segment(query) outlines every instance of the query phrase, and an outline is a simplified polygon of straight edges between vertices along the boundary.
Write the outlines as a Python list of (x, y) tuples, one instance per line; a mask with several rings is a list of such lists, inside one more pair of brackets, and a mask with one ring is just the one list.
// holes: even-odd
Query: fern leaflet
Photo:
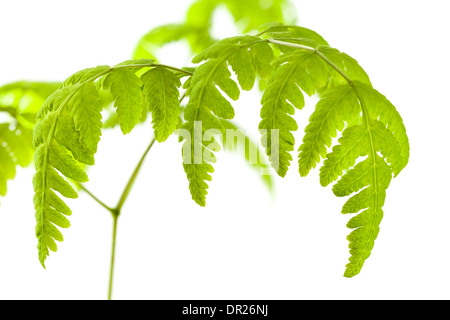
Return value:
[(129, 133), (134, 127), (134, 126), (140, 122), (142, 109), (141, 107), (142, 103), (142, 97), (141, 82), (139, 78), (133, 70), (122, 68), (117, 68), (107, 75), (103, 83), (104, 87), (110, 89), (112, 96), (115, 101), (115, 105), (118, 117), (118, 121), (121, 129), (124, 134)]
[[(195, 130), (200, 130), (196, 134), (204, 133), (209, 129), (216, 129), (220, 131), (223, 129), (220, 119), (232, 119), (235, 114), (234, 109), (230, 103), (221, 93), (218, 88), (225, 92), (228, 97), (235, 101), (239, 98), (240, 92), (236, 82), (230, 78), (231, 74), (228, 68), (228, 63), (237, 76), (238, 81), (242, 89), (249, 90), (253, 87), (256, 77), (256, 73), (265, 77), (270, 71), (269, 63), (273, 56), (271, 48), (266, 43), (262, 43), (259, 38), (251, 36), (244, 36), (224, 39), (216, 43), (195, 57), (192, 61), (196, 63), (207, 60), (197, 68), (189, 82), (187, 93), (189, 100), (185, 110), (184, 117), (186, 121), (182, 128), (188, 131), (188, 137), (183, 137), (184, 141), (183, 150), (191, 150), (190, 154), (183, 153), (184, 166), (189, 182), (189, 186), (193, 200), (204, 207), (208, 187), (206, 181), (211, 180), (211, 174), (214, 170), (211, 163), (215, 161), (215, 157), (212, 151), (218, 151), (218, 143), (213, 139), (209, 149), (203, 139), (194, 139)], [(201, 123), (201, 129), (196, 129), (195, 123)], [(264, 52), (264, 57), (259, 56), (256, 52)], [(207, 150), (208, 156), (201, 158)]]
[(141, 76), (144, 92), (149, 109), (152, 114), (152, 121), (156, 139), (159, 143), (165, 141), (173, 132), (177, 126), (180, 113), (179, 90), (181, 83), (178, 77), (173, 72), (161, 67), (157, 67), (150, 70)]

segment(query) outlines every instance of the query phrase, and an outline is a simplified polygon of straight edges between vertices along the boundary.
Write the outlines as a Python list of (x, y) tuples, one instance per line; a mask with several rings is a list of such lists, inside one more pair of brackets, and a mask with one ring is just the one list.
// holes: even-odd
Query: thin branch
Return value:
[(306, 50), (311, 52), (315, 52), (317, 50), (311, 47), (293, 43), (282, 41), (277, 40), (273, 39), (267, 39), (268, 42), (271, 43), (283, 46)]
[(113, 278), (114, 271), (115, 251), (116, 239), (117, 229), (117, 225), (118, 215), (113, 215), (113, 226), (112, 245), (111, 259), (110, 268), (109, 287), (108, 292), (108, 300), (111, 300), (112, 296), (112, 292)]
[(153, 138), (150, 143), (137, 165), (132, 174), (127, 184), (124, 189), (117, 205), (114, 210), (118, 216), (120, 213), (120, 211), (125, 202), (132, 187), (138, 174), (141, 167), (144, 161), (146, 156), (152, 147), (155, 141), (155, 138)]
[(186, 70), (181, 69), (174, 67), (162, 64), (153, 63), (152, 66), (158, 67), (162, 67), (168, 69), (169, 69), (183, 73), (189, 75), (193, 75), (193, 73)]
[(81, 184), (78, 183), (79, 187), (98, 203), (107, 210), (111, 212), (112, 214), (114, 211), (114, 209), (108, 206), (98, 198), (85, 187)]
[(298, 26), (294, 25), (276, 25), (271, 27), (270, 27), (256, 34), (255, 37), (259, 37), (268, 32), (269, 32), (274, 29), (279, 28), (285, 27), (286, 29), (291, 28), (298, 28)]
[(187, 91), (188, 90), (184, 91), (182, 95), (180, 96), (179, 100), (180, 104), (184, 99), (186, 97)]

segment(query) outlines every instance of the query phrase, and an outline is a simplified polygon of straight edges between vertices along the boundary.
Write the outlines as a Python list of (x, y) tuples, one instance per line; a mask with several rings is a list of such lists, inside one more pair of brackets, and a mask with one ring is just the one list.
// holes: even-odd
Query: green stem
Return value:
[(336, 71), (353, 87), (353, 82), (342, 69), (341, 69), (334, 63), (324, 55), (321, 51), (317, 50), (315, 50), (315, 54), (318, 56), (334, 69)]
[(315, 53), (318, 57), (319, 57), (337, 72), (353, 87), (353, 83), (351, 79), (347, 76), (347, 74), (334, 63), (329, 59), (319, 50), (315, 48), (307, 46), (289, 42), (281, 41), (273, 39), (267, 39), (268, 42), (282, 46), (290, 47), (304, 50)]
[(113, 277), (114, 271), (115, 251), (116, 238), (117, 230), (117, 224), (119, 213), (118, 211), (117, 214), (113, 214), (113, 226), (112, 245), (112, 251), (111, 255), (110, 272), (109, 285), (108, 296), (108, 300), (111, 300), (112, 296), (112, 291)]
[(120, 216), (121, 210), (137, 177), (137, 176), (148, 153), (152, 147), (155, 142), (155, 138), (153, 138), (141, 158), (133, 172), (127, 184), (124, 189), (117, 205), (111, 212), (112, 212), (114, 222), (113, 227), (112, 250), (111, 257), (110, 272), (109, 285), (108, 300), (111, 300), (112, 292), (113, 279), (114, 269), (115, 249), (116, 241), (117, 225), (118, 217)]
[(273, 39), (267, 39), (267, 42), (275, 44), (282, 46), (290, 47), (294, 48), (301, 49), (312, 52), (316, 51), (317, 50), (312, 47), (307, 46), (289, 42), (281, 41)]
[(80, 188), (84, 191), (90, 196), (98, 203), (112, 214), (113, 220), (113, 226), (112, 247), (110, 267), (109, 287), (108, 294), (108, 300), (111, 300), (112, 294), (113, 279), (114, 271), (115, 251), (116, 243), (117, 225), (118, 217), (120, 216), (121, 210), (128, 196), (146, 157), (155, 142), (155, 138), (153, 138), (141, 158), (134, 170), (129, 180), (124, 189), (117, 205), (114, 209), (108, 206), (94, 195), (85, 187), (79, 183)]
[(83, 190), (85, 192), (98, 203), (107, 210), (111, 212), (111, 214), (114, 210), (114, 209), (108, 206), (103, 202), (99, 199), (93, 194), (85, 187), (81, 184), (78, 184), (81, 190)]
[(189, 75), (193, 75), (193, 73), (183, 69), (181, 69), (174, 67), (162, 64), (154, 63), (152, 63), (152, 66), (155, 67), (162, 67), (168, 69), (169, 69), (183, 73)]
[(153, 138), (141, 158), (133, 172), (130, 178), (123, 191), (115, 210), (119, 212), (123, 206), (134, 183), (137, 176), (144, 161), (146, 156), (152, 147), (155, 141), (155, 138)]

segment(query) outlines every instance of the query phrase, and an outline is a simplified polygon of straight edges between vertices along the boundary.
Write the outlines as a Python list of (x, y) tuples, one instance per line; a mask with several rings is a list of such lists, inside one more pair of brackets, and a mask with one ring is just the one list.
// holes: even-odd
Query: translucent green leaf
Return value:
[(142, 114), (142, 97), (141, 82), (133, 70), (124, 68), (117, 68), (108, 74), (104, 82), (104, 87), (109, 89), (115, 102), (116, 111), (118, 115), (118, 120), (121, 129), (124, 134), (129, 133), (140, 121)]
[(179, 78), (172, 72), (163, 68), (154, 68), (145, 73), (141, 78), (143, 83), (143, 88), (149, 110), (152, 114), (152, 121), (156, 139), (159, 143), (165, 141), (173, 132), (176, 129), (180, 112), (179, 93), (178, 89), (181, 85)]

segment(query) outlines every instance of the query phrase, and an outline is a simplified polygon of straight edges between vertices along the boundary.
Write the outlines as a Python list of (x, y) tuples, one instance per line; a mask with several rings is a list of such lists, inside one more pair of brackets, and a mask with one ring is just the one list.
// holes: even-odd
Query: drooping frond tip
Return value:
[[(290, 154), (293, 150), (295, 141), (292, 132), (297, 129), (297, 122), (292, 118), (295, 108), (300, 109), (304, 106), (302, 91), (309, 95), (318, 94), (320, 98), (305, 130), (303, 141), (299, 148), (299, 171), (301, 176), (305, 176), (324, 159), (324, 163), (320, 170), (320, 181), (323, 186), (338, 181), (332, 188), (335, 195), (341, 197), (355, 193), (344, 206), (342, 213), (360, 213), (349, 221), (348, 228), (355, 229), (348, 237), (351, 256), (345, 272), (345, 277), (351, 277), (359, 273), (365, 260), (369, 257), (379, 230), (387, 188), (392, 178), (397, 175), (407, 164), (409, 157), (409, 142), (403, 122), (395, 107), (382, 95), (373, 88), (367, 75), (355, 60), (346, 54), (329, 47), (319, 35), (307, 29), (289, 26), (274, 26), (262, 32), (281, 52), (280, 56), (274, 61), (275, 69), (263, 94), (260, 128), (279, 129), (279, 141), (276, 145), (270, 141), (264, 145), (269, 152), (274, 146), (279, 149), (278, 156), (269, 158), (273, 162), (279, 162), (278, 166), (273, 165), (279, 175), (284, 176), (292, 159)], [(342, 136), (330, 152), (335, 136), (343, 131)]]

